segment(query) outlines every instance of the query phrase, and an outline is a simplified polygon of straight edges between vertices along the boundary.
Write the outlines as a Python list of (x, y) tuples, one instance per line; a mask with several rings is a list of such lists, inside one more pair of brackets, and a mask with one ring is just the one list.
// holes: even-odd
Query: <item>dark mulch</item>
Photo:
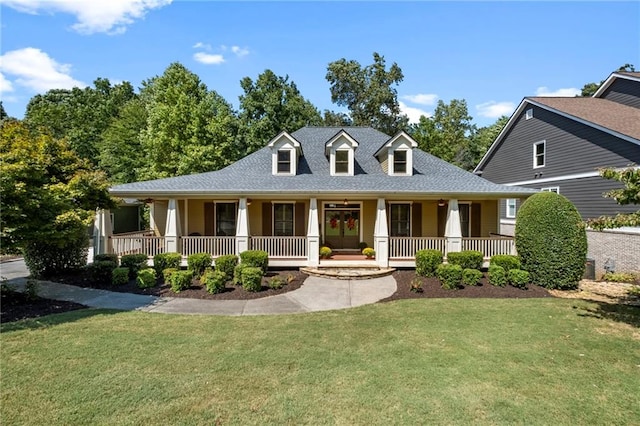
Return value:
[[(392, 274), (397, 283), (397, 291), (391, 296), (381, 301), (384, 302), (403, 299), (426, 298), (530, 298), (553, 297), (545, 288), (535, 285), (529, 285), (528, 290), (521, 289), (508, 285), (504, 287), (497, 287), (489, 284), (485, 275), (481, 280), (480, 284), (476, 286), (465, 286), (455, 290), (451, 290), (443, 289), (438, 279), (434, 278), (416, 277), (415, 270), (397, 270)], [(412, 279), (417, 278), (422, 282), (423, 292), (414, 292), (410, 291)]]
[(9, 291), (3, 290), (0, 294), (1, 301), (0, 322), (5, 323), (30, 318), (35, 318), (51, 314), (67, 312), (86, 308), (86, 306), (73, 302), (59, 301), (41, 298), (39, 297), (31, 298), (25, 294), (15, 291)]

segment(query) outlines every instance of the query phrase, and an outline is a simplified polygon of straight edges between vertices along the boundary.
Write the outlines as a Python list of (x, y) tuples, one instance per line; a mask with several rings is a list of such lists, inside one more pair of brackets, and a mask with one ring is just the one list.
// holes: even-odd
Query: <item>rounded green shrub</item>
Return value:
[(268, 280), (268, 287), (275, 290), (280, 289), (285, 285), (285, 280), (279, 276), (277, 275), (272, 277)]
[(225, 273), (228, 280), (232, 279), (234, 275), (234, 270), (238, 263), (238, 256), (234, 255), (225, 255), (215, 258), (215, 270), (221, 271)]
[(236, 285), (242, 285), (242, 272), (246, 265), (241, 263), (234, 268), (233, 280), (233, 284)]
[(201, 282), (206, 288), (209, 293), (214, 294), (220, 293), (224, 291), (226, 287), (225, 285), (227, 280), (227, 277), (224, 271), (218, 270), (212, 270), (208, 269), (203, 275), (201, 279)]
[(506, 270), (517, 269), (521, 269), (521, 263), (518, 257), (514, 255), (493, 255), (490, 260), (490, 265), (497, 266), (502, 266)]
[(460, 265), (464, 269), (475, 269), (479, 270), (481, 269), (484, 257), (483, 253), (477, 251), (469, 250), (458, 252), (449, 252), (447, 255), (447, 263), (452, 264)]
[(564, 196), (551, 192), (542, 192), (533, 195), (523, 203), (516, 217), (515, 238), (516, 248), (522, 264), (522, 269), (529, 272), (533, 283), (552, 289), (573, 289), (577, 287), (585, 268), (587, 248), (587, 240), (585, 226), (575, 206)]
[(201, 277), (204, 273), (206, 269), (212, 267), (213, 259), (210, 253), (196, 253), (188, 256), (187, 261), (187, 269), (193, 272), (193, 276), (197, 279)]
[(118, 267), (112, 270), (112, 284), (115, 286), (127, 284), (129, 280), (129, 269), (124, 267)]
[(366, 256), (368, 258), (373, 258), (375, 255), (375, 250), (372, 248), (367, 247), (362, 250), (362, 254)]
[(92, 263), (87, 266), (88, 273), (91, 280), (97, 283), (106, 284), (112, 284), (112, 275), (114, 268), (116, 270), (117, 264), (112, 261), (108, 260), (100, 260)]
[(474, 286), (478, 284), (482, 278), (483, 274), (480, 270), (476, 269), (467, 268), (462, 271), (462, 285)]
[(463, 270), (460, 265), (442, 264), (437, 267), (436, 273), (437, 277), (441, 282), (442, 288), (451, 290), (457, 289), (461, 283), (462, 279)]
[(162, 274), (164, 282), (165, 283), (170, 283), (171, 281), (171, 276), (176, 272), (180, 270), (181, 269), (175, 268), (167, 268), (162, 271)]
[(180, 253), (172, 252), (167, 252), (158, 254), (153, 257), (154, 268), (157, 274), (161, 274), (165, 269), (171, 268), (176, 269), (180, 269), (181, 264), (182, 260), (182, 256)]
[(507, 279), (507, 272), (502, 266), (498, 266), (494, 265), (489, 267), (488, 272), (488, 277), (489, 283), (495, 286), (503, 287), (507, 285), (508, 280)]
[(507, 272), (507, 277), (509, 284), (517, 288), (526, 289), (530, 279), (530, 275), (527, 271), (516, 269), (512, 269)]
[(240, 262), (244, 264), (249, 267), (257, 267), (261, 269), (263, 274), (266, 274), (268, 267), (268, 254), (266, 251), (256, 250), (248, 250), (240, 253)]
[(244, 290), (252, 292), (257, 292), (261, 290), (261, 286), (263, 274), (262, 269), (258, 267), (246, 266), (242, 269), (242, 285)]
[(155, 286), (157, 282), (157, 277), (155, 269), (151, 268), (147, 268), (137, 271), (137, 283), (139, 288), (150, 288)]
[(148, 264), (148, 258), (146, 254), (132, 254), (128, 255), (122, 255), (120, 262), (120, 266), (129, 268), (129, 276), (131, 280), (136, 277), (139, 270), (147, 268)]
[(187, 289), (191, 286), (193, 277), (193, 271), (189, 270), (183, 271), (177, 271), (172, 274), (170, 280), (171, 288), (173, 292), (178, 293), (183, 290)]
[(443, 256), (441, 251), (430, 249), (425, 250), (421, 250), (417, 251), (415, 256), (416, 266), (416, 273), (421, 276), (432, 277), (436, 275), (436, 270), (443, 261)]
[(72, 271), (78, 271), (87, 265), (88, 243), (89, 243), (85, 228), (82, 233), (74, 238), (70, 238), (61, 244), (57, 241), (45, 241), (41, 240), (26, 243), (23, 249), (24, 262), (33, 278), (42, 278), (61, 273)]
[(117, 266), (118, 262), (118, 256), (117, 254), (109, 253), (105, 253), (103, 254), (98, 254), (94, 256), (93, 260), (94, 262), (99, 261), (111, 261), (115, 263)]

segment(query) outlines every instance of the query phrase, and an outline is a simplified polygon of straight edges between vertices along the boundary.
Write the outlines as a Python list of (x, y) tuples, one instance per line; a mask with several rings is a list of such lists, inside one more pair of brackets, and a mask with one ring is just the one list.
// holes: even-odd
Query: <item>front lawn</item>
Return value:
[(640, 382), (640, 309), (572, 300), (548, 299), (440, 299), (399, 301), (340, 311), (265, 317), (229, 317), (183, 316), (127, 312), (84, 310), (1, 326), (1, 415), (3, 424), (469, 424), (630, 424), (640, 422), (640, 405), (637, 398)]

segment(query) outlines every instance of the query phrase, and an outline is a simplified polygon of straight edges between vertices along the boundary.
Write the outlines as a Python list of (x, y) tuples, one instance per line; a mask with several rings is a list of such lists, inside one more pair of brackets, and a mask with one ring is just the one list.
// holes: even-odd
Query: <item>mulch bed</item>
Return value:
[(16, 321), (29, 318), (35, 318), (51, 314), (67, 312), (86, 308), (86, 306), (72, 302), (52, 300), (37, 297), (33, 298), (29, 298), (26, 294), (15, 291), (2, 291), (0, 294), (0, 303), (1, 307), (0, 314), (0, 323), (4, 323)]

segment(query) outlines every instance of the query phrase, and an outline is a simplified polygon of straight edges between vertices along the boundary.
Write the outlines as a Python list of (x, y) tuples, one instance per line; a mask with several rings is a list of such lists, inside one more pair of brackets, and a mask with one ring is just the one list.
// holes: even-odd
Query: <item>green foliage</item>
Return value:
[(636, 280), (636, 275), (631, 273), (617, 272), (607, 272), (602, 276), (602, 281), (614, 282), (629, 283), (634, 283)]
[(234, 268), (233, 283), (235, 285), (242, 285), (242, 272), (246, 265), (242, 263), (240, 263)]
[(200, 277), (204, 274), (204, 271), (212, 266), (213, 258), (209, 253), (196, 253), (188, 256), (187, 261), (187, 268), (193, 272), (194, 278), (198, 279)]
[(148, 257), (146, 254), (142, 254), (133, 254), (125, 255), (121, 256), (120, 266), (129, 268), (130, 278), (135, 278), (138, 271), (147, 267), (148, 265)]
[(518, 256), (512, 255), (493, 255), (490, 260), (490, 266), (502, 266), (506, 270), (517, 269), (521, 269), (521, 263)]
[(86, 234), (86, 228), (81, 225), (76, 229), (77, 233), (73, 236), (69, 235), (68, 241), (53, 241), (55, 242), (43, 241), (36, 242), (34, 241), (24, 242), (23, 254), (26, 265), (31, 275), (35, 278), (44, 278), (66, 272), (78, 271), (86, 266), (88, 238)]
[(249, 267), (257, 267), (261, 269), (263, 274), (266, 274), (268, 267), (268, 254), (266, 251), (256, 250), (248, 250), (240, 253), (240, 261), (244, 264)]
[(25, 285), (25, 294), (28, 300), (33, 301), (35, 301), (38, 297), (38, 293), (40, 285), (38, 280), (29, 278), (26, 282)]
[(324, 246), (320, 248), (319, 253), (320, 257), (324, 259), (327, 259), (331, 257), (332, 251), (330, 247)]
[(522, 289), (526, 289), (530, 281), (530, 274), (526, 271), (518, 269), (509, 269), (507, 275), (507, 279), (510, 285)]
[(175, 271), (171, 276), (170, 280), (171, 288), (173, 292), (178, 293), (183, 290), (185, 290), (191, 287), (193, 276), (193, 271), (189, 270), (181, 271)]
[(285, 281), (279, 276), (277, 275), (272, 277), (268, 280), (268, 284), (269, 288), (277, 290), (277, 289), (281, 289), (285, 284)]
[(437, 250), (427, 249), (429, 250), (421, 250), (417, 251), (415, 256), (416, 266), (416, 273), (421, 276), (432, 277), (436, 275), (436, 271), (438, 267), (443, 261), (443, 256), (441, 251)]
[(362, 249), (362, 254), (364, 255), (368, 258), (373, 258), (375, 255), (376, 254), (374, 249), (369, 247)]
[(494, 265), (489, 267), (488, 272), (488, 277), (489, 283), (495, 286), (503, 287), (507, 285), (508, 280), (507, 278), (507, 274), (506, 270), (502, 266), (498, 266)]
[(484, 257), (482, 253), (478, 251), (468, 250), (467, 251), (457, 252), (449, 252), (447, 255), (447, 259), (448, 263), (453, 264), (460, 265), (464, 269), (475, 269), (479, 270), (481, 269)]
[(209, 293), (214, 294), (220, 293), (224, 291), (226, 287), (227, 276), (224, 271), (218, 270), (213, 270), (209, 269), (202, 275), (201, 282), (206, 288)]
[(478, 284), (482, 278), (483, 274), (480, 270), (472, 268), (467, 268), (462, 271), (462, 284), (469, 286), (474, 286)]
[(516, 248), (520, 258), (523, 270), (530, 272), (532, 282), (550, 289), (569, 289), (576, 288), (584, 272), (586, 259), (587, 243), (585, 227), (578, 212), (572, 203), (563, 196), (552, 192), (542, 192), (533, 195), (523, 203), (517, 215), (515, 233)]
[(457, 289), (460, 285), (462, 280), (463, 270), (460, 265), (448, 264), (442, 264), (437, 267), (436, 273), (437, 277), (441, 282), (442, 288), (450, 290)]
[[(604, 179), (614, 180), (623, 184), (623, 187), (606, 193), (604, 197), (614, 198), (618, 204), (623, 205), (636, 204), (640, 204), (640, 170), (632, 167), (623, 170), (611, 169), (604, 169), (600, 170), (600, 174)], [(619, 214), (613, 217), (602, 216), (596, 219), (587, 220), (587, 225), (596, 230), (610, 229), (629, 226), (630, 227), (636, 227), (640, 226), (640, 209), (636, 212), (625, 214)]]
[(332, 62), (328, 65), (326, 77), (330, 84), (331, 98), (334, 103), (348, 108), (353, 125), (358, 126), (369, 126), (389, 135), (393, 135), (407, 127), (408, 118), (401, 112), (395, 87), (404, 79), (402, 71), (397, 64), (393, 63), (387, 72), (384, 57), (374, 52), (373, 57), (374, 63), (363, 68), (357, 61), (342, 59)]
[(424, 291), (422, 287), (423, 284), (422, 279), (416, 277), (411, 280), (410, 285), (410, 291), (412, 292), (421, 293)]
[(149, 288), (154, 287), (157, 283), (157, 277), (155, 269), (151, 268), (145, 268), (137, 271), (137, 283), (139, 288)]
[(93, 261), (101, 261), (105, 260), (114, 262), (117, 265), (119, 261), (118, 256), (117, 254), (107, 253), (103, 254), (98, 254), (94, 255)]
[(123, 285), (127, 284), (129, 280), (129, 268), (123, 267), (117, 267), (112, 270), (112, 285), (116, 286)]
[(174, 273), (180, 270), (179, 268), (167, 268), (162, 271), (162, 274), (164, 282), (165, 283), (169, 283), (171, 282), (171, 278)]
[(261, 290), (261, 284), (263, 275), (263, 271), (258, 267), (247, 266), (242, 269), (242, 286), (244, 290), (252, 292), (257, 292)]
[(103, 260), (101, 261), (96, 261), (88, 265), (87, 268), (89, 275), (90, 279), (95, 282), (103, 284), (110, 284), (112, 281), (112, 274), (113, 270), (117, 268), (117, 263), (107, 260)]
[(181, 264), (182, 260), (182, 256), (180, 253), (172, 252), (168, 252), (156, 254), (153, 258), (154, 268), (159, 275), (166, 269), (172, 268), (173, 269), (180, 269)]
[(225, 255), (215, 258), (215, 266), (216, 270), (224, 272), (227, 280), (233, 279), (234, 274), (234, 270), (238, 263), (238, 256), (234, 255)]

